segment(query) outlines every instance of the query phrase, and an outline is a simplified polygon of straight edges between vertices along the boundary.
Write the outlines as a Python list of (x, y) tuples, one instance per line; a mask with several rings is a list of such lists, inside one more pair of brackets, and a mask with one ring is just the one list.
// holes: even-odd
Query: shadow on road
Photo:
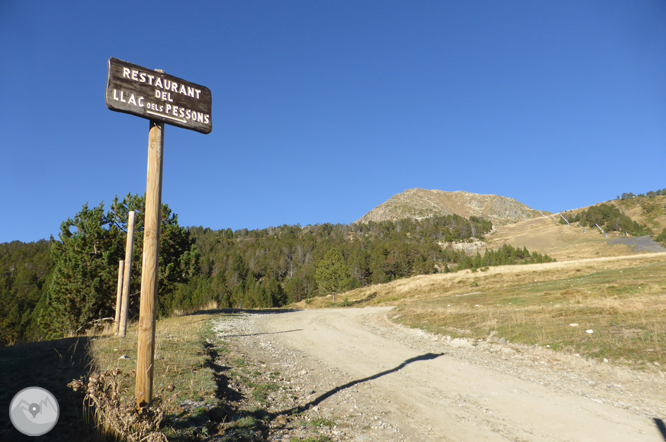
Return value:
[(663, 438), (664, 438), (664, 441), (666, 441), (666, 426), (662, 420), (657, 418), (655, 418), (653, 419)]
[(416, 362), (436, 359), (444, 354), (442, 353), (435, 354), (433, 353), (427, 353), (404, 361), (404, 362), (392, 369), (384, 371), (368, 377), (352, 381), (341, 386), (336, 387), (305, 404), (291, 409), (274, 414), (273, 418), (283, 414), (289, 415), (295, 412), (301, 412), (319, 404), (339, 392), (358, 384), (373, 380), (398, 371), (410, 364)]
[(237, 314), (241, 313), (256, 314), (279, 314), (297, 312), (303, 311), (300, 309), (276, 309), (278, 308), (270, 309), (234, 309), (230, 308), (228, 309), (221, 309), (201, 310), (188, 314), (191, 316), (201, 315), (220, 314)]
[(218, 335), (218, 338), (245, 337), (257, 336), (264, 335), (274, 335), (279, 334), (290, 333), (299, 331), (303, 331), (305, 329), (293, 329), (295, 330), (290, 330), (274, 332), (266, 333), (241, 334), (231, 335)]

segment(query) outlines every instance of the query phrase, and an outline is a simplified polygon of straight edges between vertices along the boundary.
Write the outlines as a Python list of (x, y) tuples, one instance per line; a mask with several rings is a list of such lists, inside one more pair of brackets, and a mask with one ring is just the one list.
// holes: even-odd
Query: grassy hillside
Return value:
[[(391, 318), (399, 323), (454, 337), (500, 341), (542, 346), (601, 360), (653, 369), (662, 369), (666, 363), (666, 283), (662, 277), (666, 270), (666, 254), (661, 253), (539, 264), (492, 267), (485, 271), (420, 276), (355, 290), (339, 296), (338, 306), (395, 305)], [(298, 304), (307, 308), (331, 306), (331, 298), (321, 298)]]
[[(633, 253), (630, 247), (621, 244), (613, 245), (609, 243), (608, 239), (595, 228), (585, 228), (585, 232), (581, 227), (558, 224), (549, 217), (541, 217), (519, 222), (511, 225), (499, 226), (494, 234), (487, 237), (487, 242), (484, 249), (496, 249), (506, 244), (516, 247), (526, 247), (531, 251), (547, 254), (559, 261), (563, 261), (592, 258), (628, 255)], [(619, 238), (624, 236), (618, 233), (609, 233), (609, 238)]]
[(666, 227), (666, 195), (659, 195), (652, 197), (645, 197), (647, 196), (636, 197), (624, 200), (614, 200), (607, 202), (614, 205), (624, 212), (629, 217), (641, 224), (645, 224), (653, 230), (657, 234), (661, 233)]

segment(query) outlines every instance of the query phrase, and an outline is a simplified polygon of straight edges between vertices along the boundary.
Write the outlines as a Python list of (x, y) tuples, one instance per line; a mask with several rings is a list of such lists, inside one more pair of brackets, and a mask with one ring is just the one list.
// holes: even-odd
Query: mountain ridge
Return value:
[(360, 218), (356, 223), (377, 222), (409, 218), (422, 219), (434, 216), (442, 216), (454, 214), (468, 218), (472, 216), (482, 217), (498, 225), (509, 224), (539, 216), (539, 212), (511, 198), (491, 194), (489, 195), (476, 194), (464, 191), (449, 192), (435, 189), (430, 190), (414, 188), (395, 195)]

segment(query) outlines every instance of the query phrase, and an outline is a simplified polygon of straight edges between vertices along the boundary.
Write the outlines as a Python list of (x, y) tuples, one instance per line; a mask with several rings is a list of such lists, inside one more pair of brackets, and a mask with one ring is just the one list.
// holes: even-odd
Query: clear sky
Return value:
[(0, 0), (0, 242), (36, 240), (58, 234), (60, 222), (80, 211), (83, 203), (108, 205), (115, 195), (145, 193), (148, 131), (148, 120), (107, 110), (104, 99), (108, 58), (114, 57), (206, 86), (213, 92), (213, 132), (207, 135), (167, 125), (165, 132), (163, 199), (179, 216), (180, 225), (250, 230), (286, 224), (351, 223), (394, 195), (412, 187), (508, 196), (536, 209), (555, 211), (577, 208), (612, 199), (624, 192), (641, 193), (666, 187), (666, 1), (373, 1), (353, 0), (290, 1), (34, 1)]

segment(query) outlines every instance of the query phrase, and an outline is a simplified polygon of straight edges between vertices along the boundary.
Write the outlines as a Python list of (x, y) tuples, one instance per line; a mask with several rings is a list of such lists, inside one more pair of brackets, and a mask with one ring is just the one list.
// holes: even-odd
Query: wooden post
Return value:
[(161, 215), (162, 174), (163, 162), (163, 142), (164, 123), (150, 120), (147, 180), (144, 232), (142, 274), (138, 339), (135, 395), (138, 407), (150, 405), (152, 400), (154, 350), (155, 346), (156, 300), (158, 285), (159, 246)]
[(123, 284), (122, 301), (120, 319), (118, 334), (121, 337), (125, 337), (126, 333), (130, 290), (131, 273), (133, 252), (134, 237), (135, 215), (135, 211), (130, 211), (128, 215), (127, 232), (125, 261)]
[(117, 297), (113, 330), (116, 335), (119, 329), (119, 324), (121, 304), (123, 284), (124, 262), (125, 261), (121, 260), (119, 262), (118, 278)]

